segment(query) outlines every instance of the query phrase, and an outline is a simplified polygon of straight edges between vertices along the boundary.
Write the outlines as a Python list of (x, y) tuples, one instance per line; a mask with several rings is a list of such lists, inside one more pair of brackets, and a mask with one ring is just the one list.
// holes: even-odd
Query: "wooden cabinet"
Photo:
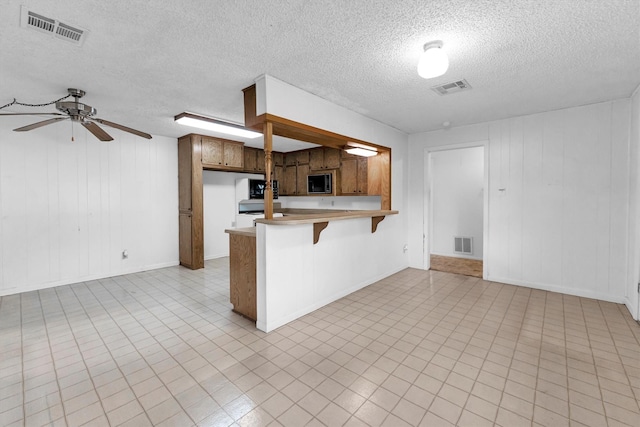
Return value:
[(203, 212), (203, 206), (201, 137), (196, 135), (188, 135), (178, 139), (179, 209), (179, 260), (181, 265), (193, 269), (204, 268)]
[(257, 171), (257, 149), (252, 148), (248, 147), (244, 147), (244, 170), (250, 172)]
[(340, 150), (328, 147), (313, 148), (309, 152), (309, 158), (310, 170), (314, 171), (319, 170), (336, 169), (340, 168)]
[(309, 157), (310, 159), (309, 152), (311, 150), (304, 150), (295, 152), (296, 154), (296, 160), (298, 165), (305, 164), (309, 164)]
[(296, 195), (297, 187), (297, 167), (289, 165), (283, 168), (283, 177), (282, 182), (279, 182), (279, 194), (284, 196), (289, 195)]
[(241, 142), (227, 140), (216, 138), (201, 136), (202, 158), (202, 167), (210, 169), (219, 169), (224, 170), (243, 169), (244, 161), (243, 143)]
[(368, 160), (366, 157), (350, 156), (347, 155), (342, 157), (342, 165), (340, 169), (339, 179), (340, 181), (340, 194), (347, 195), (359, 195), (368, 194)]
[(288, 152), (284, 157), (284, 165), (287, 166), (296, 166), (297, 164), (297, 153), (295, 152)]
[(254, 173), (264, 173), (265, 169), (265, 155), (264, 150), (248, 147), (244, 147), (244, 171)]
[(296, 172), (296, 181), (297, 179), (296, 188), (296, 195), (307, 195), (307, 177), (309, 174), (309, 164), (298, 164)]
[(272, 161), (275, 166), (284, 166), (284, 154), (280, 152), (272, 152)]
[(256, 288), (256, 237), (229, 233), (230, 291), (230, 301), (233, 306), (233, 311), (255, 321), (257, 317)]

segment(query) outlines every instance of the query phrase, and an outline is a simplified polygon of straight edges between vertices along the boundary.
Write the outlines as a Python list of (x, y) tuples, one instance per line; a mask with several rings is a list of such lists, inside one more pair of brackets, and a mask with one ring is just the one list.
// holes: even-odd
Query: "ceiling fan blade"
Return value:
[(0, 115), (5, 116), (28, 115), (59, 115), (61, 116), (66, 114), (57, 113), (53, 112), (51, 113), (0, 113)]
[(29, 125), (14, 129), (14, 131), (19, 132), (32, 130), (41, 127), (61, 120), (65, 120), (69, 118), (67, 117), (58, 117), (35, 123)]
[(101, 141), (105, 142), (114, 140), (113, 139), (113, 138), (101, 128), (99, 126), (92, 122), (86, 121), (82, 121), (82, 125)]
[(93, 117), (89, 118), (89, 119), (97, 122), (101, 124), (105, 125), (124, 131), (128, 132), (147, 139), (152, 139), (152, 136), (150, 134), (133, 129), (122, 125), (105, 120)]

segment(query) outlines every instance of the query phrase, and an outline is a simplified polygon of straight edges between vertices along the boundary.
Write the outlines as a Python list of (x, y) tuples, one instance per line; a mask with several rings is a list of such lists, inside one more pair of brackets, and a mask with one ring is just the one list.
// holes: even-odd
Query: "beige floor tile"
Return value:
[(424, 416), (426, 412), (425, 408), (417, 405), (406, 399), (401, 399), (395, 407), (391, 412), (394, 415), (400, 418), (406, 422), (411, 425), (418, 425)]
[(440, 397), (436, 397), (433, 402), (428, 411), (434, 414), (452, 424), (456, 423), (462, 411), (462, 408)]
[(356, 411), (355, 416), (362, 421), (372, 426), (378, 426), (382, 424), (382, 423), (389, 413), (389, 412), (378, 406), (374, 403), (370, 401), (367, 401)]
[(71, 425), (168, 425), (313, 425), (385, 426), (508, 425), (556, 426), (633, 425), (640, 415), (637, 398), (640, 393), (640, 328), (621, 305), (494, 283), (445, 273), (407, 269), (266, 334), (256, 330), (254, 324), (228, 310), (228, 258), (207, 261), (207, 269), (195, 271), (174, 267), (0, 298), (0, 342), (7, 343), (0, 351), (0, 425), (14, 425), (32, 424)]

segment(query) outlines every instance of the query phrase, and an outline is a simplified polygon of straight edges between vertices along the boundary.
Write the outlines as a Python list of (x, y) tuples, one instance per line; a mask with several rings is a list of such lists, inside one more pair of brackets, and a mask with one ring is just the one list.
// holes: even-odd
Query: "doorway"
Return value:
[(485, 190), (487, 181), (486, 160), (486, 148), (484, 142), (478, 144), (427, 150), (426, 157), (425, 231), (427, 231), (425, 239), (425, 263), (430, 269), (483, 278), (486, 269), (484, 261), (487, 199)]

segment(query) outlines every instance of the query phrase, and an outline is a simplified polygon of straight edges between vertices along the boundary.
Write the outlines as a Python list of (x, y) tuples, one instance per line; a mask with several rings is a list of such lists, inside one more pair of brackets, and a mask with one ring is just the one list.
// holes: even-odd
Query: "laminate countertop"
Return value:
[(364, 218), (384, 217), (390, 215), (394, 215), (400, 213), (396, 210), (346, 210), (342, 211), (336, 210), (324, 210), (312, 209), (308, 210), (298, 209), (292, 209), (281, 213), (285, 216), (271, 219), (256, 219), (255, 222), (271, 225), (292, 225), (327, 222), (331, 221)]
[(256, 235), (256, 228), (254, 227), (242, 227), (244, 228), (239, 228), (225, 229), (225, 233), (232, 234), (241, 235), (251, 237), (255, 237)]

